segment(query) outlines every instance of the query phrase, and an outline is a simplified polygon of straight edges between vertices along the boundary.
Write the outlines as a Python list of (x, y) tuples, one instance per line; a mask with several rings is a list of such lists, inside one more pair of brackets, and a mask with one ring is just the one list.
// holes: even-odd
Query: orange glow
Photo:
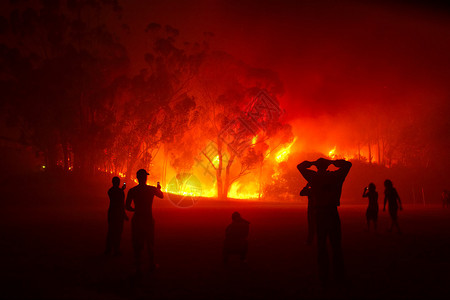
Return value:
[(259, 188), (257, 182), (251, 181), (253, 182), (245, 183), (247, 184), (242, 184), (238, 182), (236, 182), (231, 185), (228, 197), (236, 199), (255, 199), (259, 198), (259, 191), (258, 193)]
[[(308, 154), (309, 149), (305, 149), (305, 143), (301, 140), (302, 136), (295, 136), (290, 143), (284, 144), (282, 148), (269, 143), (269, 148), (262, 153), (264, 157), (261, 166), (252, 167), (245, 175), (238, 178), (228, 187), (227, 197), (232, 199), (251, 200), (259, 199), (264, 197), (263, 190), (266, 185), (276, 183), (283, 175), (284, 169), (279, 166), (282, 163), (287, 161), (292, 153), (303, 151)], [(158, 162), (162, 161), (162, 157), (157, 157), (153, 160), (153, 164), (147, 167), (151, 174), (149, 177), (149, 184), (155, 185), (156, 181), (160, 181), (163, 185), (162, 190), (167, 193), (184, 196), (212, 198), (217, 198), (217, 185), (216, 172), (215, 168), (219, 167), (220, 158), (218, 154), (209, 161), (204, 158), (199, 165), (194, 165), (187, 172), (192, 175), (192, 180), (196, 180), (198, 184), (194, 184), (189, 180), (183, 182), (171, 183), (179, 174), (169, 165), (164, 176), (159, 170)], [(364, 145), (360, 147), (351, 147), (339, 144), (330, 144), (329, 140), (322, 146), (318, 145), (319, 151), (318, 152), (332, 159), (343, 159), (348, 160), (359, 159), (362, 161), (369, 162), (368, 156), (369, 150), (368, 145)], [(374, 157), (378, 158), (378, 151), (377, 147), (371, 147), (371, 163), (379, 163)], [(240, 162), (236, 159), (236, 163), (230, 171), (237, 173), (241, 167)], [(127, 172), (115, 172), (108, 170), (109, 173), (125, 178)], [(252, 147), (256, 147), (258, 140), (258, 136), (254, 136), (251, 141)], [(136, 184), (138, 183), (136, 179), (132, 179)], [(223, 183), (224, 177), (221, 178)], [(226, 163), (223, 166), (225, 169)]]
[(333, 159), (335, 159), (336, 155), (336, 146), (328, 152), (328, 156)]
[(279, 163), (287, 160), (289, 155), (290, 154), (292, 145), (295, 143), (296, 139), (296, 136), (291, 143), (287, 146), (283, 148), (276, 153), (275, 160)]
[(252, 145), (255, 145), (257, 141), (258, 137), (258, 135), (257, 135), (253, 137), (252, 140)]
[(212, 160), (214, 161), (212, 161), (215, 168), (218, 168), (219, 166), (220, 158), (219, 160), (219, 155), (218, 155)]

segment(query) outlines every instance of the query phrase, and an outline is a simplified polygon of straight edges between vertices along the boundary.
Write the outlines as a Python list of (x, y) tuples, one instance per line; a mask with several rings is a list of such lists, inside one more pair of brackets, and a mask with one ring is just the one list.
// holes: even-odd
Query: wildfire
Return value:
[(258, 191), (259, 190), (257, 185), (256, 182), (247, 183), (243, 185), (239, 182), (235, 182), (231, 185), (230, 189), (229, 194), (228, 193), (229, 198), (242, 199), (255, 199), (259, 198), (260, 195)]
[[(217, 182), (208, 177), (205, 170), (203, 174), (198, 172), (177, 174), (168, 182), (163, 185), (162, 190), (167, 193), (183, 196), (213, 198), (217, 198)], [(255, 176), (247, 175), (246, 177), (240, 178), (230, 185), (227, 197), (233, 199), (252, 200), (262, 198), (261, 182)], [(265, 158), (272, 160), (276, 165), (287, 160), (297, 139), (296, 136), (292, 141), (281, 148), (272, 156), (269, 148), (267, 151)], [(274, 174), (271, 174), (272, 180), (277, 180), (280, 174), (279, 168), (275, 166), (274, 170)], [(220, 159), (219, 155), (215, 156), (211, 158), (211, 162), (217, 169)], [(256, 145), (258, 140), (258, 136), (253, 136), (251, 144)], [(113, 172), (124, 178), (126, 174), (119, 172)], [(137, 179), (132, 180), (137, 184)]]
[(219, 160), (219, 155), (218, 155), (213, 159), (212, 163), (213, 161), (213, 165), (217, 168), (219, 167), (219, 163), (220, 159)]
[(258, 137), (258, 135), (257, 135), (253, 137), (252, 140), (252, 145), (255, 145), (257, 141)]
[(333, 159), (336, 157), (336, 146), (333, 146), (335, 147), (328, 152), (328, 156)]
[(290, 153), (291, 148), (294, 143), (295, 142), (297, 138), (295, 137), (291, 143), (287, 146), (284, 148), (283, 148), (276, 153), (275, 160), (279, 163), (287, 160)]

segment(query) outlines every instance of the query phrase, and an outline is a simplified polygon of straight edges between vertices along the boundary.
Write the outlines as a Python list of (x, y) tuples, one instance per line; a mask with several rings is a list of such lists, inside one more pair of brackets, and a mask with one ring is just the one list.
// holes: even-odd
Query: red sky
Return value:
[(335, 115), (348, 109), (365, 108), (364, 102), (382, 104), (438, 101), (449, 98), (450, 92), (450, 21), (447, 7), (436, 5), (405, 4), (388, 2), (377, 4), (343, 1), (127, 1), (124, 5), (124, 21), (130, 25), (132, 35), (127, 38), (131, 43), (130, 53), (136, 66), (141, 66), (145, 49), (143, 30), (148, 23), (153, 22), (170, 25), (180, 30), (181, 37), (189, 41), (202, 39), (203, 32), (213, 32), (215, 36), (211, 42), (214, 48), (225, 50), (253, 66), (272, 69), (279, 74), (285, 85), (286, 92), (281, 100), (289, 120), (311, 116), (316, 117), (323, 114)]

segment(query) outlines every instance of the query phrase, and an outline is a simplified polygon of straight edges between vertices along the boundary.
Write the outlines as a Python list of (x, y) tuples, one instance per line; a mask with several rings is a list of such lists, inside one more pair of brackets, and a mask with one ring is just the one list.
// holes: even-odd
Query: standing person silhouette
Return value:
[(308, 226), (308, 232), (306, 244), (311, 245), (314, 239), (316, 223), (316, 212), (315, 210), (313, 197), (311, 191), (311, 187), (309, 183), (307, 183), (300, 193), (300, 196), (307, 196), (308, 198), (307, 216)]
[[(342, 282), (345, 278), (345, 272), (341, 242), (341, 224), (337, 208), (340, 204), (340, 199), (342, 190), (342, 186), (348, 173), (352, 165), (350, 162), (343, 160), (331, 160), (320, 158), (314, 162), (304, 161), (297, 166), (298, 170), (311, 186), (311, 192), (314, 198), (316, 210), (316, 223), (318, 254), (319, 277), (323, 286), (327, 286), (329, 282), (329, 260), (327, 246), (327, 236), (331, 244), (333, 256), (333, 268), (334, 278), (336, 282)], [(330, 165), (333, 165), (339, 169), (333, 171), (327, 170)], [(311, 166), (316, 166), (318, 171), (310, 170)]]
[(124, 220), (128, 220), (124, 207), (125, 194), (124, 190), (126, 186), (124, 182), (122, 188), (120, 188), (120, 177), (113, 177), (112, 182), (113, 186), (108, 190), (108, 194), (110, 202), (107, 218), (108, 222), (108, 230), (106, 242), (106, 246), (105, 255), (113, 254), (114, 256), (118, 256), (121, 254), (119, 250)]
[[(156, 267), (154, 260), (154, 221), (152, 213), (153, 196), (163, 198), (161, 187), (158, 182), (157, 187), (146, 185), (147, 177), (149, 174), (144, 168), (137, 171), (136, 176), (139, 184), (129, 190), (126, 201), (126, 209), (135, 213), (134, 214), (131, 222), (132, 242), (136, 266), (137, 275), (141, 275), (142, 271), (142, 259), (141, 255), (145, 245), (147, 248), (149, 259), (150, 271), (154, 271)], [(134, 200), (134, 208), (130, 206)]]
[(441, 195), (442, 197), (443, 204), (443, 208), (448, 207), (449, 207), (450, 201), (450, 191), (449, 191), (445, 189), (444, 189)]
[(379, 207), (378, 204), (378, 192), (376, 191), (376, 187), (374, 183), (370, 183), (369, 186), (364, 189), (362, 197), (367, 197), (369, 201), (367, 211), (366, 209), (367, 229), (368, 231), (370, 228), (370, 221), (373, 221), (374, 225), (374, 229), (376, 232), (377, 228), (377, 223)]
[(402, 210), (402, 206), (400, 198), (396, 190), (393, 186), (393, 184), (391, 180), (387, 179), (384, 183), (385, 189), (385, 194), (383, 211), (387, 210), (386, 209), (386, 203), (388, 203), (388, 208), (391, 219), (391, 226), (388, 230), (390, 233), (395, 225), (396, 226), (399, 234), (400, 232), (401, 234), (400, 228), (398, 222), (398, 217), (397, 215), (398, 209)]

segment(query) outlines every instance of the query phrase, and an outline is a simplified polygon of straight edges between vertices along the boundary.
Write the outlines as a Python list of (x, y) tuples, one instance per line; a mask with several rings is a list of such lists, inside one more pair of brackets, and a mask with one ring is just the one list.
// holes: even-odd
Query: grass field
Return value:
[[(108, 258), (103, 256), (106, 232), (106, 211), (108, 203), (103, 191), (80, 199), (67, 192), (55, 192), (33, 197), (25, 191), (16, 194), (15, 205), (2, 205), (1, 232), (1, 298), (92, 299), (320, 299), (424, 299), (449, 298), (450, 268), (450, 211), (439, 207), (405, 206), (398, 218), (404, 234), (386, 232), (389, 222), (388, 213), (380, 212), (378, 233), (365, 231), (365, 206), (340, 206), (343, 234), (343, 247), (349, 282), (344, 286), (333, 286), (326, 290), (321, 289), (317, 277), (316, 246), (306, 246), (306, 205), (294, 203), (219, 202), (202, 199), (192, 208), (177, 208), (167, 200), (155, 200), (154, 211), (156, 226), (156, 259), (159, 266), (155, 273), (144, 276), (141, 280), (135, 281), (131, 246), (129, 221), (125, 225), (121, 246), (123, 256)], [(225, 228), (231, 220), (232, 211), (239, 211), (250, 223), (248, 265), (241, 265), (236, 261), (225, 267), (220, 259)], [(28, 197), (29, 204), (25, 205), (21, 198)]]

